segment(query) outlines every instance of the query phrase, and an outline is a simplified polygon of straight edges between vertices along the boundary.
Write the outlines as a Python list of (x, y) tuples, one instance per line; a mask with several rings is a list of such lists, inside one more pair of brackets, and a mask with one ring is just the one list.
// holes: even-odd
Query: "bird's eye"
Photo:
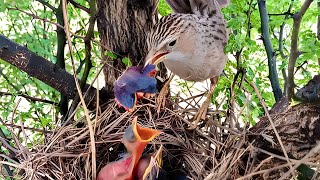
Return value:
[(170, 42), (169, 45), (170, 46), (172, 47), (173, 46), (176, 44), (176, 40), (174, 40)]

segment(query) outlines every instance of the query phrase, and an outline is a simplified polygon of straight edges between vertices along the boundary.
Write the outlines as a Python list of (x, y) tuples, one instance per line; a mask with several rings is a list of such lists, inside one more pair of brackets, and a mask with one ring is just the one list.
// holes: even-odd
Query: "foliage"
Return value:
[[(61, 117), (58, 106), (60, 99), (60, 93), (44, 83), (34, 78), (30, 78), (27, 74), (0, 59), (0, 94), (0, 118), (6, 122), (11, 119), (15, 105), (17, 105), (16, 111), (13, 119), (16, 124), (21, 119), (27, 127), (41, 129), (51, 129), (55, 127)], [(5, 0), (0, 6), (0, 22), (2, 25), (0, 28), (0, 33), (19, 44), (26, 45), (30, 50), (54, 63), (57, 63), (56, 53), (57, 55), (57, 39), (56, 26), (50, 22), (57, 22), (57, 9), (53, 10), (44, 4), (48, 3), (55, 8), (58, 8), (60, 1), (17, 1)], [(84, 37), (88, 28), (89, 14), (69, 4), (68, 9), (68, 15), (70, 24), (71, 32), (76, 32), (80, 37)], [(76, 66), (78, 67), (77, 73), (80, 79), (83, 74), (85, 54), (85, 47), (82, 38), (73, 38), (72, 41)], [(94, 67), (101, 67), (101, 63), (95, 60), (100, 60), (100, 48), (95, 45), (92, 49), (92, 62)], [(70, 73), (72, 73), (70, 54), (66, 52), (65, 56), (66, 70)], [(21, 97), (20, 95), (26, 95), (35, 98), (51, 101), (53, 104), (43, 102)], [(92, 82), (95, 76), (95, 69), (90, 71), (88, 79), (88, 83)], [(76, 1), (82, 5), (87, 5), (86, 1)], [(49, 22), (45, 22), (37, 18), (43, 18)], [(36, 18), (31, 17), (28, 13), (33, 14)], [(10, 93), (5, 95), (2, 93)], [(2, 126), (2, 130), (6, 131)], [(43, 5), (41, 2), (45, 2)], [(17, 102), (21, 100), (19, 104)]]
[(159, 1), (158, 10), (160, 15), (163, 16), (169, 15), (172, 11), (168, 5), (166, 4), (165, 0), (161, 0)]
[[(235, 73), (239, 69), (244, 68), (246, 72), (246, 78), (256, 84), (260, 91), (269, 108), (275, 103), (272, 91), (268, 77), (268, 68), (267, 59), (261, 36), (261, 24), (257, 5), (257, 1), (249, 0), (245, 1), (232, 1), (231, 5), (224, 9), (223, 11), (228, 22), (228, 26), (231, 32), (229, 42), (226, 48), (226, 52), (229, 53), (229, 61), (226, 67), (225, 72), (229, 81), (233, 81)], [(291, 18), (285, 20), (285, 15), (288, 10), (291, 3), (293, 3), (292, 9), (290, 13), (294, 14), (301, 8), (303, 1), (280, 0), (275, 3), (272, 1), (267, 1), (267, 8), (269, 15), (269, 29), (277, 61), (277, 69), (282, 89), (285, 85), (285, 78), (283, 74), (286, 70), (288, 66), (288, 58), (290, 54), (291, 36), (293, 22)], [(299, 40), (299, 47), (303, 54), (298, 58), (296, 66), (298, 67), (295, 76), (295, 82), (298, 87), (302, 87), (315, 75), (319, 73), (318, 62), (319, 42), (316, 38), (317, 31), (316, 26), (318, 13), (316, 3), (313, 3), (306, 13), (301, 25)], [(260, 117), (264, 112), (252, 88), (246, 83), (242, 83), (244, 87), (236, 92), (237, 96), (236, 100), (241, 107), (244, 105), (244, 99), (239, 97), (246, 97), (251, 94), (250, 105), (248, 110), (249, 116), (243, 116), (252, 118)], [(217, 96), (220, 92), (224, 94), (229, 92), (224, 87), (231, 83), (224, 80), (219, 82), (215, 95)], [(283, 43), (284, 48), (280, 49), (279, 44), (280, 28), (283, 23), (285, 23)], [(240, 56), (237, 60), (237, 53), (241, 52)], [(280, 51), (285, 52), (283, 57)]]

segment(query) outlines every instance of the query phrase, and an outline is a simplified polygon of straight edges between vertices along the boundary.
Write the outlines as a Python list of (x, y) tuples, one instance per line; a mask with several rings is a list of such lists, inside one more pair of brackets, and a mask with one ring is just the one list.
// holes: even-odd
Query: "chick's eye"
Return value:
[(170, 46), (172, 47), (173, 46), (176, 44), (176, 40), (174, 40), (170, 42), (169, 45)]

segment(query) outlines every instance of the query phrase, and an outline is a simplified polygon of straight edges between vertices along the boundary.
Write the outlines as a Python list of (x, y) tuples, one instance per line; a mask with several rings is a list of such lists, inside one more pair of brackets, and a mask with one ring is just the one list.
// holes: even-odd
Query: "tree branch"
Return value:
[[(294, 0), (291, 0), (291, 2), (288, 9), (285, 17), (283, 22), (280, 27), (279, 38), (279, 51), (282, 58), (282, 59), (286, 59), (287, 57), (288, 56), (284, 54), (284, 48), (283, 41), (284, 29), (286, 22), (287, 19), (292, 16), (291, 10), (293, 6)], [(285, 69), (284, 68), (281, 70), (283, 75), (284, 81), (284, 92), (288, 91), (287, 90), (287, 85), (286, 87), (287, 81), (287, 73)]]
[[(21, 12), (33, 18), (33, 19), (37, 19), (43, 21), (43, 22), (47, 22), (61, 28), (65, 30), (64, 26), (62, 26), (58, 23), (51, 21), (45, 18), (40, 17), (36, 15), (20, 9), (16, 8), (6, 8), (9, 10), (16, 10)], [(77, 38), (84, 39), (84, 37), (76, 34), (70, 31), (70, 32), (72, 35), (72, 36)]]
[(58, 8), (56, 8), (49, 3), (43, 0), (35, 0), (37, 1), (45, 6), (49, 8), (55, 13), (56, 13), (57, 9)]
[[(52, 131), (37, 129), (38, 128), (34, 128), (23, 126), (23, 128), (29, 130), (38, 132), (47, 133), (52, 133)], [(14, 128), (21, 129), (21, 126), (20, 125), (10, 124), (6, 123), (8, 124), (3, 124), (3, 125)]]
[[(318, 12), (317, 20), (317, 38), (319, 42), (320, 40), (320, 15)], [(320, 1), (317, 2), (317, 8), (319, 13), (320, 11)], [(318, 57), (318, 65), (320, 65), (320, 57)]]
[(279, 51), (281, 55), (281, 57), (284, 59), (288, 57), (284, 54), (283, 49), (284, 49), (283, 42), (284, 26), (285, 28), (286, 21), (290, 16), (291, 18), (292, 13), (291, 12), (291, 8), (292, 10), (294, 0), (291, 0), (291, 2), (286, 14), (283, 22), (280, 27), (279, 40)]
[(269, 75), (269, 77), (273, 91), (274, 96), (276, 101), (279, 101), (283, 96), (278, 77), (276, 63), (276, 59), (274, 50), (270, 39), (268, 18), (266, 6), (266, 1), (264, 0), (258, 0), (258, 5), (260, 14), (261, 22), (262, 37), (263, 41), (266, 51), (268, 59)]
[(289, 100), (293, 97), (294, 93), (294, 85), (295, 87), (294, 80), (294, 69), (296, 61), (299, 55), (298, 48), (298, 38), (300, 26), (301, 21), (303, 16), (309, 7), (313, 0), (306, 0), (299, 11), (291, 17), (293, 17), (293, 27), (291, 41), (291, 47), (289, 60), (288, 69), (288, 74), (287, 89), (286, 96), (288, 96)]
[[(57, 52), (56, 57), (57, 61), (56, 63), (59, 68), (65, 69), (65, 51), (66, 39), (66, 35), (64, 29), (58, 26), (57, 27), (57, 32), (56, 30), (57, 38)], [(68, 98), (62, 94), (60, 94), (60, 99), (59, 106), (61, 115), (65, 117), (66, 113), (67, 115), (68, 107)], [(62, 10), (62, 0), (60, 0), (60, 3), (56, 12), (56, 15), (58, 24), (59, 24), (64, 27), (63, 13)]]
[[(74, 78), (72, 75), (67, 72), (51, 62), (37, 55), (29, 50), (25, 47), (21, 46), (2, 35), (0, 35), (0, 58), (17, 67), (21, 70), (25, 72), (32, 77), (34, 77), (47, 84), (61, 93), (70, 99), (75, 97), (76, 88)], [(91, 109), (95, 109), (95, 103), (94, 99), (98, 97), (95, 96), (96, 90), (94, 87), (90, 88), (87, 83), (83, 91), (89, 91), (85, 97), (86, 102), (92, 102), (87, 106)], [(100, 102), (105, 102), (113, 97), (113, 93), (102, 88), (99, 93), (99, 98)]]
[[(85, 85), (90, 72), (90, 70), (92, 66), (91, 55), (91, 51), (92, 47), (91, 44), (91, 40), (94, 36), (94, 27), (96, 19), (96, 12), (97, 14), (96, 6), (96, 2), (95, 0), (91, 0), (89, 1), (90, 7), (90, 15), (89, 26), (86, 35), (84, 39), (85, 47), (85, 56), (84, 63), (85, 61), (85, 66), (84, 70), (83, 75), (80, 81), (80, 88), (83, 89), (84, 85)], [(72, 113), (77, 106), (80, 99), (79, 95), (77, 95), (74, 99), (70, 108), (70, 110), (69, 114), (73, 114)]]
[[(54, 105), (58, 105), (59, 104), (52, 101), (39, 98), (33, 97), (23, 94), (17, 94), (17, 96), (20, 96), (32, 101), (36, 101), (50, 104)], [(6, 95), (14, 96), (16, 95), (8, 92), (0, 92), (0, 94), (1, 96)]]
[(78, 8), (88, 13), (89, 15), (90, 13), (90, 12), (89, 8), (86, 7), (81, 5), (73, 0), (68, 0), (68, 2), (69, 2), (74, 6), (77, 8)]

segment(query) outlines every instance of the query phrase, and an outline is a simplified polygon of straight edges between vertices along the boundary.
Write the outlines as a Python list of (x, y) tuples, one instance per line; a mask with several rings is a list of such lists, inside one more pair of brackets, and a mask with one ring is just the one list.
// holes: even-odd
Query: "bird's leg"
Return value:
[(218, 77), (215, 77), (210, 79), (210, 89), (207, 94), (206, 97), (205, 101), (203, 102), (201, 106), (198, 110), (196, 114), (193, 119), (193, 125), (190, 125), (192, 126), (187, 129), (189, 130), (194, 130), (197, 126), (201, 119), (205, 119), (206, 117), (207, 112), (211, 102), (211, 98), (213, 93), (214, 93), (215, 86), (218, 81)]
[(166, 94), (169, 88), (170, 83), (172, 80), (174, 76), (175, 75), (171, 73), (169, 78), (168, 80), (162, 88), (156, 100), (158, 107), (158, 112), (160, 111), (161, 107), (164, 107), (165, 106)]

